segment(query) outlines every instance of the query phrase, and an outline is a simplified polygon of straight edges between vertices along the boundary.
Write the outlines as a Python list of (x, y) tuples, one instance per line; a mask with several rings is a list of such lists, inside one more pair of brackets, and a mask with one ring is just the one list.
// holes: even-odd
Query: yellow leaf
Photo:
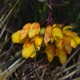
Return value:
[(49, 62), (51, 62), (54, 58), (55, 53), (56, 55), (56, 47), (53, 45), (48, 45), (46, 48), (45, 52), (46, 52)]
[(79, 37), (77, 37), (77, 33), (75, 32), (73, 32), (69, 30), (63, 30), (64, 35), (67, 36), (71, 37), (71, 46), (74, 48), (78, 47), (77, 46), (78, 43), (79, 45)]
[(40, 24), (38, 22), (34, 22), (31, 26), (28, 32), (29, 39), (30, 38), (32, 38), (38, 34), (39, 34), (40, 30)]
[(29, 38), (27, 37), (22, 40), (20, 40), (22, 44), (23, 44), (29, 40)]
[(42, 36), (36, 36), (35, 41), (35, 45), (38, 50), (40, 50), (41, 44), (42, 46), (43, 38)]
[(46, 29), (45, 28), (41, 28), (40, 33), (40, 35), (44, 35), (46, 31)]
[(73, 36), (73, 39), (78, 43), (76, 44), (80, 44), (80, 38), (77, 36)]
[(53, 58), (54, 60), (54, 55), (50, 53), (48, 55), (47, 53), (48, 61), (51, 62), (52, 62)]
[(61, 27), (64, 25), (60, 24), (53, 24), (53, 27), (63, 28)]
[(48, 25), (46, 28), (46, 33), (51, 34), (52, 26)]
[(70, 54), (72, 50), (71, 43), (71, 37), (64, 36), (63, 38), (63, 42), (65, 49), (68, 53), (69, 54)]
[(28, 32), (29, 28), (30, 30), (31, 24), (32, 23), (28, 23), (25, 25), (24, 26), (20, 33), (20, 40), (23, 40), (26, 36), (27, 38)]
[(26, 30), (30, 28), (31, 24), (32, 23), (28, 23), (23, 26), (23, 30)]
[(32, 53), (30, 57), (33, 58), (36, 56), (36, 52), (33, 52), (33, 55)]
[(27, 48), (25, 47), (27, 46), (29, 42), (29, 38), (28, 37), (24, 43), (23, 48)]
[(21, 30), (20, 35), (20, 40), (22, 40), (26, 37), (27, 37), (28, 30)]
[(21, 30), (18, 31), (12, 34), (11, 39), (12, 37), (12, 42), (15, 43), (21, 43), (20, 38), (20, 32)]
[(56, 52), (55, 56), (57, 56), (58, 58), (59, 54), (59, 48), (56, 48)]
[(74, 49), (75, 48), (77, 47), (77, 43), (72, 37), (71, 40), (71, 45)]
[(64, 25), (63, 30), (67, 30), (73, 27), (71, 26), (65, 26)]
[(54, 37), (50, 37), (52, 38), (50, 40), (52, 44), (54, 41)]
[(75, 32), (73, 32), (69, 30), (63, 30), (63, 34), (66, 36), (71, 36), (69, 37), (77, 36), (77, 33)]
[(59, 37), (57, 38), (62, 39), (63, 38), (63, 34), (60, 28), (56, 27), (52, 29), (52, 36), (55, 37)]
[(26, 44), (25, 45), (22, 50), (22, 56), (25, 58), (29, 58), (32, 54), (33, 56), (33, 54), (35, 51), (34, 43), (33, 42), (29, 42)]
[(45, 36), (44, 37), (44, 41), (46, 45), (49, 41), (50, 41), (51, 37), (52, 26), (48, 25), (46, 28)]
[(65, 49), (58, 49), (59, 51), (59, 55), (60, 63), (63, 64), (67, 61), (67, 53)]
[(59, 47), (57, 48), (62, 49), (64, 45), (63, 44), (63, 40), (61, 39), (56, 39), (55, 43), (56, 47)]
[(44, 37), (44, 41), (46, 45), (50, 40), (51, 38), (51, 35), (47, 33), (45, 33)]

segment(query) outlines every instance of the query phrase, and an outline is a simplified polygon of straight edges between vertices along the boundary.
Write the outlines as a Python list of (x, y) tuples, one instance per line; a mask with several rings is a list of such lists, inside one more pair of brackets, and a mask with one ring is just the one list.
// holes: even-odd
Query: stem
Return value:
[(49, 25), (53, 25), (54, 22), (52, 18), (52, 2), (53, 1), (49, 0), (49, 2), (50, 3), (46, 4), (49, 8), (49, 11), (48, 16), (46, 20), (48, 25), (51, 24)]

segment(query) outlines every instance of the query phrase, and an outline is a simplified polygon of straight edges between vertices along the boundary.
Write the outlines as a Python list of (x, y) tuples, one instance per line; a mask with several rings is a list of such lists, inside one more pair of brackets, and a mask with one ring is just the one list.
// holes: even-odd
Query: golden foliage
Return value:
[(32, 38), (38, 34), (39, 34), (40, 30), (40, 24), (36, 22), (34, 22), (31, 26), (28, 32), (29, 39), (30, 38)]
[(11, 39), (12, 37), (12, 42), (15, 43), (23, 43), (24, 42), (24, 38), (23, 40), (20, 40), (20, 34), (21, 30), (18, 31), (12, 34)]
[(62, 65), (63, 64), (67, 61), (67, 53), (65, 49), (58, 49), (59, 58)]
[(35, 41), (35, 46), (39, 51), (42, 44), (43, 40), (43, 36), (36, 36)]
[(34, 43), (33, 42), (29, 42), (26, 44), (25, 42), (25, 45), (22, 50), (22, 56), (26, 58), (33, 57), (35, 57), (36, 53)]
[(52, 45), (48, 45), (45, 50), (46, 53), (49, 61), (50, 63), (54, 58), (55, 53), (56, 55), (56, 47), (55, 46), (51, 44)]
[(20, 39), (23, 40), (26, 36), (27, 38), (28, 32), (29, 28), (30, 30), (31, 23), (27, 23), (27, 24), (23, 26), (23, 28), (20, 33)]
[(57, 27), (56, 27), (52, 29), (52, 36), (55, 37), (59, 37), (57, 38), (61, 39), (63, 38), (63, 34), (61, 29)]
[(23, 43), (22, 56), (22, 57), (27, 58), (31, 58), (29, 57), (34, 58), (36, 55), (36, 50), (38, 50), (39, 51), (43, 44), (45, 47), (45, 52), (47, 56), (49, 62), (53, 61), (53, 60), (55, 56), (59, 58), (61, 64), (64, 64), (67, 60), (67, 55), (69, 55), (71, 53), (72, 49), (77, 47), (80, 43), (80, 38), (77, 34), (77, 33), (70, 30), (69, 29), (73, 27), (68, 25), (69, 26), (66, 26), (62, 27), (62, 24), (54, 24), (53, 26), (49, 25), (45, 28), (40, 28), (40, 24), (37, 22), (33, 22), (35, 23), (30, 24), (32, 23), (27, 23), (27, 24), (23, 26), (22, 30), (20, 30), (12, 34), (11, 39), (12, 37), (12, 42), (15, 43)]

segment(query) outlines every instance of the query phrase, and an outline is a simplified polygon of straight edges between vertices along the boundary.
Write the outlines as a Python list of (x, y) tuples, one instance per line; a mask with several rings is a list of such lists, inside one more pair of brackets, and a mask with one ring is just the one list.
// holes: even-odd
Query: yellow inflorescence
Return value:
[(32, 23), (26, 23), (28, 24), (24, 25), (22, 29), (12, 34), (12, 42), (15, 43), (22, 43), (23, 45), (22, 53), (22, 57), (27, 58), (31, 58), (29, 57), (34, 58), (36, 55), (36, 51), (39, 51), (42, 45), (46, 46), (45, 47), (45, 52), (47, 56), (49, 62), (50, 62), (54, 59), (55, 55), (57, 57), (59, 57), (60, 63), (63, 64), (67, 61), (67, 55), (69, 55), (71, 53), (72, 49), (72, 48), (76, 48), (80, 43), (80, 38), (77, 34), (77, 33), (70, 30), (69, 29), (73, 27), (71, 26), (64, 26), (63, 29), (61, 24), (54, 24), (53, 26), (49, 25), (45, 28), (41, 28), (40, 30), (40, 24), (37, 22), (33, 22), (35, 23), (30, 24)]

